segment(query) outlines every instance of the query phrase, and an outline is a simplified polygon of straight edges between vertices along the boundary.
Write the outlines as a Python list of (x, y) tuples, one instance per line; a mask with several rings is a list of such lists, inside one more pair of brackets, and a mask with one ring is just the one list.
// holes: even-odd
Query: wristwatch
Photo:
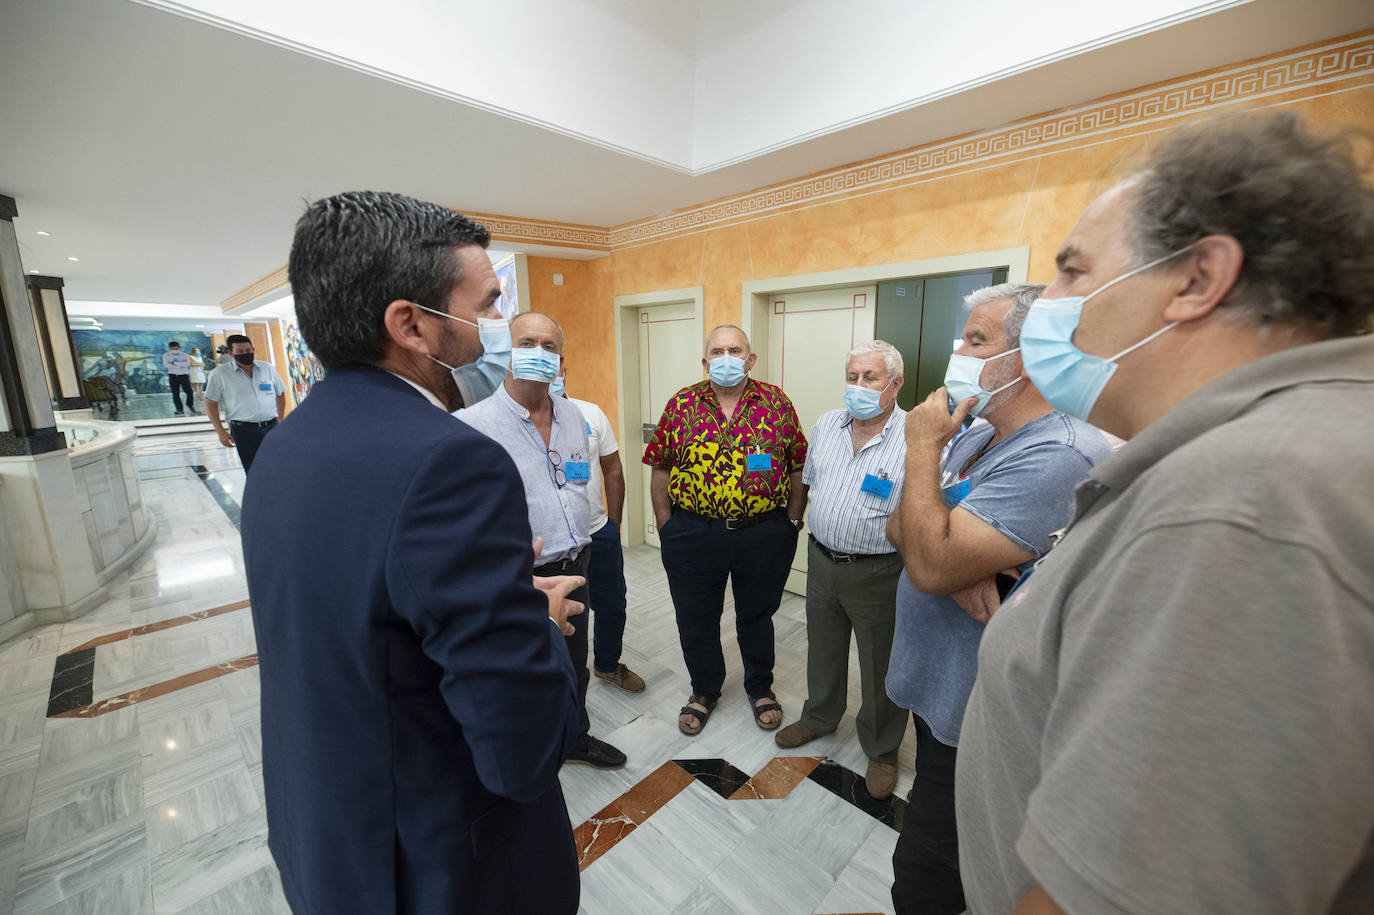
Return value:
[(803, 529), (804, 525), (804, 519), (789, 519), (789, 521), (795, 528), (799, 532)]

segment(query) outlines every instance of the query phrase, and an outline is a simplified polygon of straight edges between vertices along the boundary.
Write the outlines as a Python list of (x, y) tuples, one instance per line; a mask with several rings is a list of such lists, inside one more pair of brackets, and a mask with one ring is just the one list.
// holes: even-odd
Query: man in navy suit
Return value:
[(263, 445), (243, 499), (243, 545), (261, 668), (263, 761), (270, 846), (289, 902), (296, 913), (573, 913), (579, 906), (578, 862), (557, 773), (578, 730), (577, 681), (561, 631), (580, 606), (565, 599), (583, 578), (532, 579), (534, 555), (521, 480), (505, 449), (448, 414), (463, 403), (450, 370), (473, 363), (483, 353), (476, 322), (494, 317), (499, 287), (485, 252), (487, 230), (461, 214), (398, 195), (358, 191), (311, 204), (297, 225), (289, 267), (301, 333), (328, 375)]

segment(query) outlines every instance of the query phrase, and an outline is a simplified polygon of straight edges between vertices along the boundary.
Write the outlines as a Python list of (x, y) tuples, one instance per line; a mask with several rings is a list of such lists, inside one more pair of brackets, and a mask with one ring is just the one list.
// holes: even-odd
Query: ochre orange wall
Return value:
[[(1081, 141), (1039, 145), (1035, 152), (976, 161), (967, 166), (938, 170), (905, 186), (874, 191), (864, 187), (847, 197), (717, 228), (692, 231), (649, 243), (613, 244), (611, 254), (589, 261), (528, 257), (531, 305), (556, 317), (565, 328), (571, 394), (598, 403), (614, 423), (617, 413), (613, 297), (702, 285), (706, 326), (739, 322), (744, 281), (1024, 246), (1030, 247), (1030, 280), (1048, 282), (1053, 276), (1053, 255), (1085, 206), (1169, 126), (1228, 107), (1280, 107), (1301, 112), (1313, 124), (1325, 127), (1374, 126), (1374, 68), (1366, 64), (1347, 68), (1354, 75), (1342, 80), (1312, 80), (1288, 92), (1272, 92), (1272, 83), (1258, 82), (1248, 97), (1242, 90), (1248, 83), (1230, 67), (1204, 74), (1211, 83), (1232, 78), (1238, 86), (1227, 105), (1213, 105), (1199, 115), (1122, 117), (1122, 128)], [(1175, 81), (1118, 95), (1127, 98), (1142, 93), (1167, 98)], [(1369, 47), (1356, 46), (1357, 64), (1371, 54)], [(562, 287), (551, 284), (554, 272), (564, 276)], [(623, 227), (611, 230), (613, 240)]]

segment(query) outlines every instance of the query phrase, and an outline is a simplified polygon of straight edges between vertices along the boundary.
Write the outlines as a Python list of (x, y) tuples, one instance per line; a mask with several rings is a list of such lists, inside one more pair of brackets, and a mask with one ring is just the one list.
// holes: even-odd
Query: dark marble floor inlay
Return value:
[(66, 653), (56, 657), (47, 712), (48, 718), (87, 705), (93, 701), (93, 685), (95, 654), (96, 648), (90, 648)]
[(191, 465), (191, 469), (205, 485), (217, 503), (225, 513), (235, 528), (241, 530), (240, 506), (227, 492), (215, 472), (211, 471), (204, 465)]
[(906, 807), (906, 801), (895, 794), (883, 800), (874, 799), (867, 791), (864, 777), (832, 760), (826, 759), (811, 772), (807, 777), (869, 815), (900, 832)]
[(703, 759), (680, 759), (672, 761), (723, 798), (728, 799), (749, 780), (750, 776), (735, 767), (726, 760), (718, 758), (707, 758)]

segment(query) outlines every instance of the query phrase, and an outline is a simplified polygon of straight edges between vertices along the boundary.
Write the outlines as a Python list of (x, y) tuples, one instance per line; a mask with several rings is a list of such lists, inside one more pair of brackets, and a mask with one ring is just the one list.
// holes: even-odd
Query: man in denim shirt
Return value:
[[(971, 309), (960, 346), (950, 363), (945, 385), (907, 415), (906, 483), (898, 511), (889, 523), (888, 536), (904, 558), (905, 574), (898, 581), (896, 627), (886, 683), (890, 699), (913, 713), (917, 739), (916, 775), (894, 857), (893, 900), (897, 913), (959, 913), (966, 908), (959, 874), (954, 802), (954, 769), (961, 721), (977, 672), (977, 652), (985, 625), (997, 603), (996, 573), (1010, 569), (1024, 571), (1051, 547), (1051, 534), (1069, 522), (1075, 485), (1112, 450), (1104, 435), (1086, 423), (1054, 410), (1022, 376), (1019, 348), (1020, 325), (1043, 286), (1004, 284), (975, 292), (965, 302)], [(941, 460), (941, 452), (970, 412), (988, 420), (961, 433)], [(951, 415), (947, 405), (950, 396), (963, 398)]]

